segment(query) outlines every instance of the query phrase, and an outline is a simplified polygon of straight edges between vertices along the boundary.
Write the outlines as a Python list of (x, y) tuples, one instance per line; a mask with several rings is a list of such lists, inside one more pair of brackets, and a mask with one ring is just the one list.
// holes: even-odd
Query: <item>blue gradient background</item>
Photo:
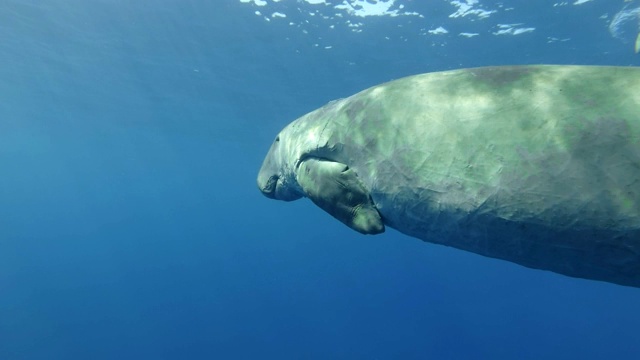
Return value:
[[(256, 190), (255, 175), (275, 134), (293, 119), (328, 102), (384, 81), (421, 72), (486, 65), (538, 63), (640, 65), (631, 45), (610, 37), (604, 15), (620, 11), (624, 1), (596, 1), (578, 6), (552, 7), (553, 1), (512, 2), (516, 10), (496, 13), (491, 21), (509, 23), (515, 13), (537, 31), (517, 36), (492, 36), (485, 20), (449, 20), (450, 4), (439, 1), (406, 1), (406, 9), (425, 13), (425, 19), (380, 17), (357, 19), (367, 24), (362, 33), (332, 29), (316, 17), (307, 35), (287, 22), (303, 15), (295, 9), (311, 6), (291, 1), (279, 4), (291, 10), (289, 20), (267, 22), (253, 13), (258, 7), (236, 1), (174, 0), (138, 1), (111, 0), (23, 1), (0, 1), (0, 339), (0, 359), (606, 359), (640, 359), (640, 290), (610, 284), (569, 278), (418, 241), (391, 230), (376, 237), (357, 235), (305, 200), (288, 203), (267, 200)], [(419, 36), (419, 29), (445, 25), (452, 33), (439, 37)], [(477, 31), (482, 35), (469, 39), (455, 35), (460, 31)], [(318, 38), (333, 48), (314, 47)], [(549, 37), (572, 39), (548, 43)]]

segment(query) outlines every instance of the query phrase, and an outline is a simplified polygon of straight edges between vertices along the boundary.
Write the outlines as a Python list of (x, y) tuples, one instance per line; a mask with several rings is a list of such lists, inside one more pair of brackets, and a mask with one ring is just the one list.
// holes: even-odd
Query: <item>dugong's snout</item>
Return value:
[(258, 176), (257, 180), (257, 184), (259, 189), (263, 195), (271, 199), (276, 199), (276, 190), (278, 179), (278, 175), (270, 175), (272, 176), (263, 175), (261, 170)]
[(296, 191), (296, 187), (284, 180), (283, 177), (270, 171), (266, 171), (264, 168), (258, 173), (257, 184), (259, 189), (263, 195), (269, 198), (284, 201), (293, 201), (302, 197), (302, 194), (298, 191)]
[(295, 175), (291, 169), (290, 164), (295, 162), (287, 151), (292, 145), (282, 147), (288, 137), (283, 137), (281, 132), (275, 139), (263, 161), (257, 177), (257, 185), (262, 194), (271, 199), (286, 201), (295, 201), (304, 195), (300, 192), (295, 179)]
[(278, 199), (276, 195), (281, 165), (276, 161), (277, 155), (277, 146), (279, 141), (279, 137), (277, 137), (268, 152), (261, 165), (257, 178), (257, 185), (262, 194), (271, 199)]
[(295, 181), (293, 181), (287, 177), (286, 173), (283, 169), (282, 161), (278, 161), (277, 153), (275, 153), (272, 148), (265, 158), (257, 177), (257, 186), (263, 195), (271, 199), (286, 201), (292, 201), (301, 198), (302, 196), (295, 185)]

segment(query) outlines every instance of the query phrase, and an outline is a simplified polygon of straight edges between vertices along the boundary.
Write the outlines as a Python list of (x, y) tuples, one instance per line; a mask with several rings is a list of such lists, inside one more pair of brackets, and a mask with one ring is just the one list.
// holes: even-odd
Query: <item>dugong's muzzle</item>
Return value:
[(276, 199), (276, 190), (278, 179), (278, 175), (272, 175), (270, 176), (264, 175), (262, 169), (261, 170), (258, 176), (257, 183), (259, 189), (262, 193), (265, 196), (272, 199)]
[(257, 182), (259, 190), (267, 197), (273, 199), (285, 201), (293, 201), (303, 197), (292, 184), (288, 184), (283, 181), (283, 178), (278, 175), (265, 175), (261, 172), (259, 173)]
[(287, 180), (287, 177), (282, 175), (283, 169), (281, 169), (280, 162), (274, 161), (273, 151), (270, 151), (268, 155), (265, 158), (257, 177), (257, 185), (262, 194), (269, 198), (284, 201), (291, 201), (296, 200), (302, 197), (302, 195), (298, 190), (294, 180)]

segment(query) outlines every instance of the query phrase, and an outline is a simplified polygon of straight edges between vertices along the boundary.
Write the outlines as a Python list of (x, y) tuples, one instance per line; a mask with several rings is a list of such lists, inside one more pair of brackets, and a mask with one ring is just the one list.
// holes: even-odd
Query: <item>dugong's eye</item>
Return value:
[(275, 142), (279, 142), (280, 141), (280, 137), (278, 135), (275, 140)]

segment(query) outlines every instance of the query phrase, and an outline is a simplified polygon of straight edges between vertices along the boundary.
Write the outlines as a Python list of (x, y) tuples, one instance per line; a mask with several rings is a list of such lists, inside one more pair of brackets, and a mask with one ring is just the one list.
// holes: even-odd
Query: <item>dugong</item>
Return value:
[(407, 77), (370, 88), (347, 98), (334, 101), (292, 122), (277, 135), (260, 169), (257, 180), (260, 191), (269, 198), (289, 201), (307, 196), (318, 206), (354, 230), (366, 234), (379, 234), (388, 226), (418, 239), (569, 276), (640, 287), (640, 68), (624, 67), (538, 65), (488, 67), (429, 73)]

